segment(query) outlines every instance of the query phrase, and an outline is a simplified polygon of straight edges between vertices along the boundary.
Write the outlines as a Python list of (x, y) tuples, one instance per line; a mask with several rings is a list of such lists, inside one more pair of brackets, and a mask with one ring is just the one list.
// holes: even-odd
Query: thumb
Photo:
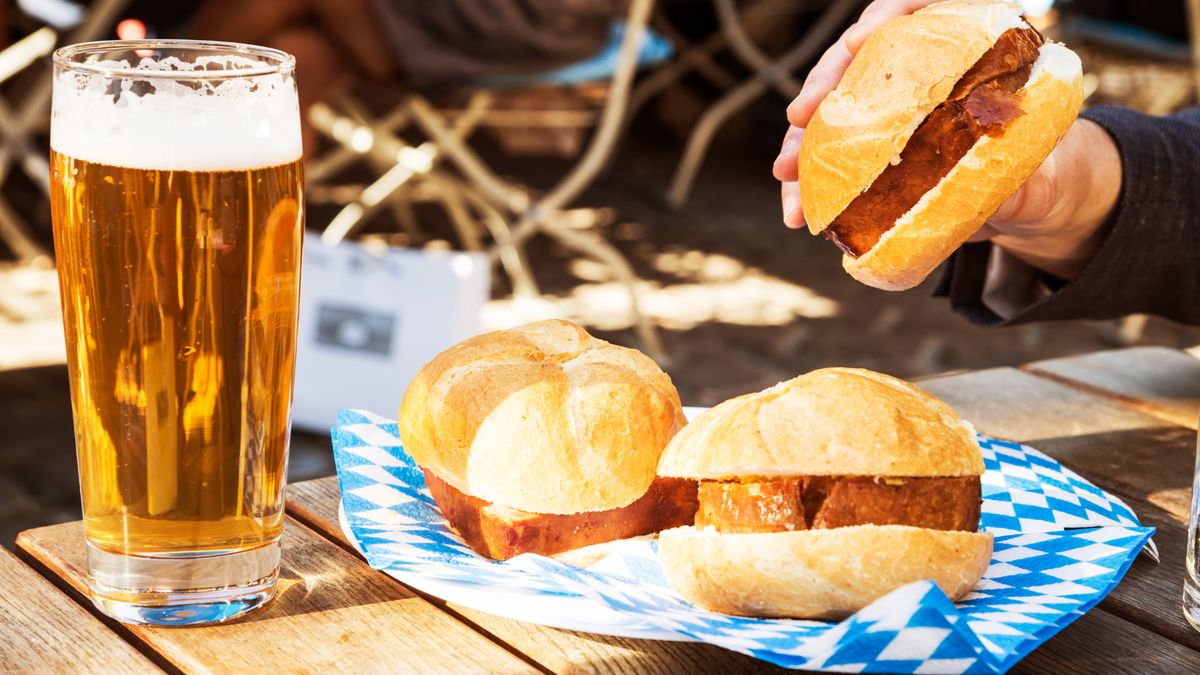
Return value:
[[(1013, 221), (1021, 214), (1025, 206), (1028, 189), (1026, 185), (1023, 185), (1001, 205), (999, 209), (988, 219), (988, 223), (1003, 224)], [(986, 229), (990, 225), (985, 225)]]
[(988, 222), (1002, 231), (1016, 227), (1045, 224), (1055, 215), (1065, 196), (1061, 189), (1064, 184), (1060, 177), (1060, 172), (1063, 168), (1060, 150), (1056, 150), (1049, 155), (1038, 168), (1013, 195), (1009, 197), (993, 215)]
[(966, 241), (972, 243), (980, 242), (989, 240), (999, 233), (994, 227), (987, 223), (986, 223), (980, 227), (981, 228)]

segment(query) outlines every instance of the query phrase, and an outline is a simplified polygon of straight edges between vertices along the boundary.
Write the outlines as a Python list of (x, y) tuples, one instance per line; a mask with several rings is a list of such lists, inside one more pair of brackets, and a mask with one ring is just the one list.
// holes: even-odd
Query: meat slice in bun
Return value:
[(861, 282), (883, 289), (900, 290), (916, 286), (985, 222), (1035, 171), (1072, 124), (1082, 103), (1082, 73), (1079, 58), (1066, 47), (1048, 41), (1023, 19), (1018, 4), (1001, 0), (946, 0), (884, 24), (866, 41), (834, 91), (821, 103), (806, 130), (799, 162), (799, 179), (805, 217), (813, 234), (822, 233), (842, 250), (844, 269)]
[(865, 370), (832, 368), (812, 372), (758, 393), (732, 399), (703, 413), (672, 440), (659, 462), (660, 475), (699, 480), (699, 508), (693, 525), (667, 530), (659, 538), (660, 557), (667, 579), (687, 600), (711, 610), (735, 615), (808, 618), (843, 618), (901, 585), (932, 578), (953, 599), (961, 598), (977, 583), (988, 565), (992, 549), (992, 535), (977, 532), (981, 506), (982, 455), (972, 429), (945, 403), (905, 381)]

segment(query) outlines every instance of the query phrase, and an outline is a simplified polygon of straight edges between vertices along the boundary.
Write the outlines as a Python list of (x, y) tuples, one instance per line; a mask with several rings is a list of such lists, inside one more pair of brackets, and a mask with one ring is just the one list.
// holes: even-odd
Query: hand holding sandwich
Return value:
[[(1076, 120), (1052, 154), (1016, 193), (1004, 203), (971, 240), (989, 239), (1032, 265), (1061, 278), (1073, 279), (1088, 261), (1101, 240), (1100, 226), (1114, 207), (1121, 188), (1121, 165), (1114, 142), (1101, 127), (1087, 120)], [(809, 75), (801, 92), (787, 109), (791, 126), (785, 137), (781, 153), (774, 166), (775, 176), (781, 181), (785, 224), (794, 228), (804, 227), (797, 167), (805, 129), (823, 99), (837, 86), (851, 61), (875, 29), (893, 19), (934, 3), (929, 0), (878, 0), (867, 8), (860, 19), (827, 51)]]

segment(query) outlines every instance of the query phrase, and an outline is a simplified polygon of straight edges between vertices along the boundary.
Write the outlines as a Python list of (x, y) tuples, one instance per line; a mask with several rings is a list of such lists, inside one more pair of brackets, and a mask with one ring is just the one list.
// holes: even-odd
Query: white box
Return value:
[(440, 351), (479, 332), (481, 311), (489, 296), (490, 269), (487, 257), (481, 253), (435, 252), (415, 249), (369, 248), (351, 241), (328, 247), (315, 235), (306, 233), (302, 273), (293, 422), (298, 427), (325, 432), (334, 424), (338, 408), (363, 408), (394, 418), (406, 387), (417, 371)]

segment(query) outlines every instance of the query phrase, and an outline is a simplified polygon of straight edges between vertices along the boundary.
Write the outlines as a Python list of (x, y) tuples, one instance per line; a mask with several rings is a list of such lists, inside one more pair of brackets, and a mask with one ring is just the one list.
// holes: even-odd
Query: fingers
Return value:
[(827, 94), (834, 89), (854, 56), (847, 50), (843, 38), (829, 48), (809, 73), (799, 93), (787, 108), (787, 118), (792, 125), (801, 128), (806, 127), (817, 107)]
[(784, 138), (781, 150), (773, 165), (773, 176), (780, 181), (796, 181), (798, 177), (798, 155), (804, 130), (793, 126), (789, 128)]
[(852, 26), (822, 56), (809, 73), (799, 93), (787, 108), (787, 116), (791, 126), (785, 136), (780, 153), (773, 164), (773, 174), (781, 183), (781, 197), (785, 223), (788, 227), (799, 228), (805, 225), (800, 206), (800, 193), (796, 182), (798, 178), (797, 159), (803, 132), (822, 100), (837, 86), (854, 56), (866, 40), (877, 28), (893, 18), (910, 13), (931, 4), (937, 0), (875, 0), (863, 13), (858, 22)]
[(802, 128), (806, 126), (820, 103), (837, 85), (854, 56), (872, 32), (891, 19), (910, 13), (933, 3), (938, 0), (875, 0), (863, 13), (859, 20), (846, 31), (837, 42), (828, 49), (810, 72), (803, 85), (801, 91), (788, 107), (788, 119), (792, 125)]
[(797, 229), (804, 227), (805, 223), (800, 205), (800, 194), (797, 182), (783, 182), (781, 185), (781, 196), (784, 218), (784, 223), (788, 228)]
[(866, 8), (858, 21), (848, 29), (843, 38), (846, 47), (851, 54), (856, 54), (868, 37), (877, 29), (891, 19), (908, 14), (932, 4), (938, 0), (877, 0)]

